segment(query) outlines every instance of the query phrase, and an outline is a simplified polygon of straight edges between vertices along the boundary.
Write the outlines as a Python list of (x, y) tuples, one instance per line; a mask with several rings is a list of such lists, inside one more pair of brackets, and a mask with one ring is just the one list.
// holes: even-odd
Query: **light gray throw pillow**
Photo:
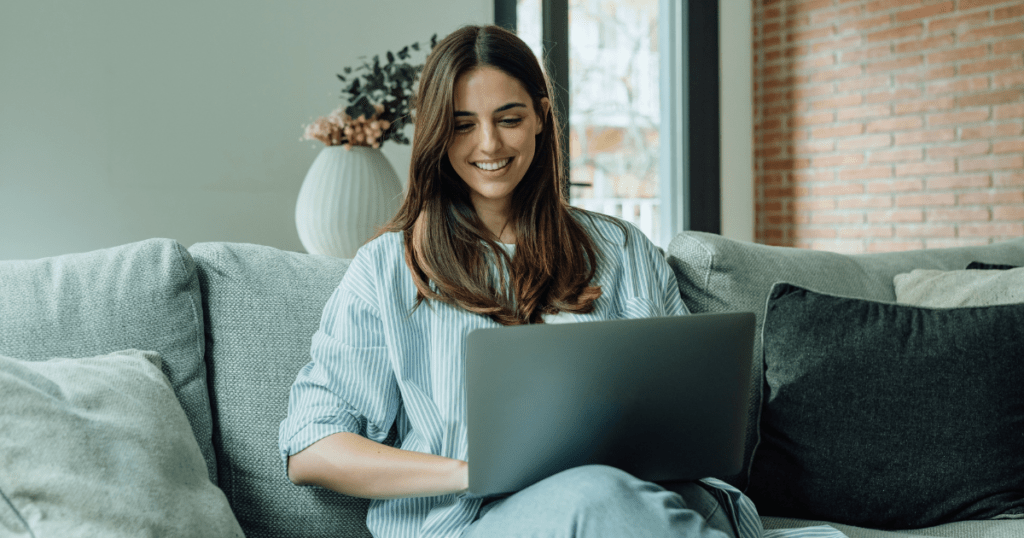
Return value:
[(1024, 303), (1024, 267), (1005, 270), (972, 270), (946, 271), (917, 269), (894, 277), (894, 286), (898, 303), (924, 307), (946, 308)]
[(101, 536), (110, 538), (148, 536), (243, 537), (223, 493), (209, 479), (205, 462), (187, 418), (160, 366), (160, 355), (150, 351), (126, 350), (97, 357), (26, 362), (0, 355), (0, 495), (0, 536)]

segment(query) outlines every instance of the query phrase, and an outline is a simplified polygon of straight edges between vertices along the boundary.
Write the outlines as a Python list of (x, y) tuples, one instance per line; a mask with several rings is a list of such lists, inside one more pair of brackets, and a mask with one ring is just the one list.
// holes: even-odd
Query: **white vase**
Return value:
[(296, 206), (296, 224), (300, 240), (308, 253), (347, 258), (354, 257), (356, 250), (374, 235), (380, 227), (396, 214), (402, 201), (402, 185), (393, 167), (379, 149), (359, 146), (346, 150), (341, 146), (328, 146), (321, 151), (312, 164), (300, 189)]

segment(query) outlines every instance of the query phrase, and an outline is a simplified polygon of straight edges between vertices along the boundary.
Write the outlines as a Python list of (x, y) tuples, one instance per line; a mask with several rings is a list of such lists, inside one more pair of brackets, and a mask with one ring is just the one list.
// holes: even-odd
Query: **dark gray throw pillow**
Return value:
[(1024, 516), (1024, 336), (1024, 304), (938, 309), (826, 295), (788, 284), (775, 284), (767, 302), (763, 338), (765, 381), (759, 443), (753, 459), (748, 493), (763, 515), (819, 520), (880, 529), (920, 528), (960, 520)]

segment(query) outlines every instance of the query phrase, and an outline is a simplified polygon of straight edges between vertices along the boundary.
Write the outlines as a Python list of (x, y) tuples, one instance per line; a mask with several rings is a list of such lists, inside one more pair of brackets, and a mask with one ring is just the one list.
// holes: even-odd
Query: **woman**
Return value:
[[(751, 502), (726, 484), (712, 480), (684, 484), (669, 491), (608, 466), (584, 466), (559, 473), (509, 497), (487, 503), (466, 494), (468, 484), (464, 373), (464, 338), (472, 329), (502, 325), (583, 321), (687, 314), (672, 273), (657, 248), (630, 224), (569, 207), (563, 196), (558, 135), (547, 81), (534, 55), (518, 37), (495, 26), (462, 28), (438, 43), (428, 58), (420, 80), (409, 191), (401, 210), (379, 235), (361, 248), (327, 305), (312, 344), (312, 361), (301, 370), (290, 394), (289, 416), (281, 424), (280, 445), (288, 476), (295, 484), (323, 486), (345, 494), (372, 499), (366, 524), (375, 536), (760, 536), (760, 524)], [(381, 444), (397, 420), (397, 448)]]

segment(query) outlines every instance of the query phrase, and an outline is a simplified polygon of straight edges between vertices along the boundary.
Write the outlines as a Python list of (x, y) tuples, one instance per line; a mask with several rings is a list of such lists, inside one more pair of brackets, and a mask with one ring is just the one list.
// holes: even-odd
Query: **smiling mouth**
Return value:
[(487, 171), (494, 171), (499, 170), (507, 166), (511, 162), (512, 158), (509, 158), (502, 160), (488, 163), (480, 162), (471, 163), (478, 168)]

